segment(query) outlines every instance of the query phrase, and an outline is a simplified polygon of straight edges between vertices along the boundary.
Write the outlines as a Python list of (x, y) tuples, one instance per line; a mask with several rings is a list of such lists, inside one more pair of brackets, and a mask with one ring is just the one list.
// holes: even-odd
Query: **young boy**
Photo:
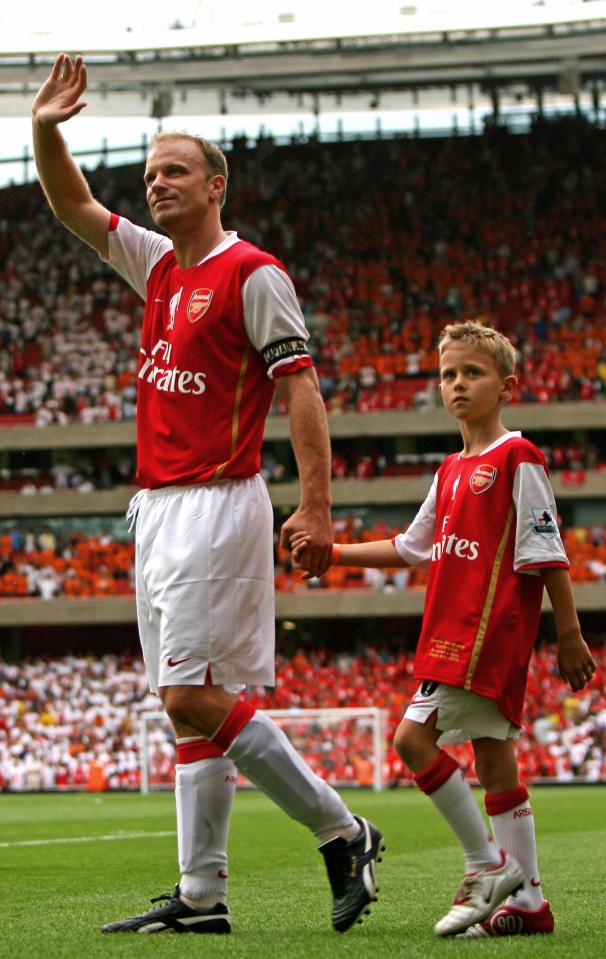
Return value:
[[(558, 532), (554, 500), (542, 453), (518, 432), (509, 432), (500, 417), (515, 385), (515, 349), (503, 335), (474, 321), (446, 326), (439, 341), (441, 392), (446, 409), (459, 420), (464, 450), (446, 458), (435, 477), (431, 490), (409, 529), (392, 540), (333, 547), (333, 562), (348, 566), (390, 567), (429, 564), (429, 580), (422, 628), (415, 660), (415, 678), (421, 682), (395, 734), (394, 748), (414, 772), (417, 785), (428, 795), (460, 841), (465, 859), (465, 876), (450, 911), (435, 925), (436, 935), (473, 937), (549, 933), (554, 929), (553, 914), (540, 889), (533, 818), (526, 787), (519, 782), (514, 742), (519, 735), (528, 667), (538, 628), (544, 584), (547, 589), (555, 618), (560, 673), (574, 691), (581, 689), (593, 674), (596, 666), (581, 634), (573, 599), (566, 555)], [(441, 749), (442, 744), (472, 741), (477, 777), (486, 791), (485, 804), (495, 841), (487, 833), (485, 824), (457, 762)], [(300, 532), (291, 538), (294, 565), (306, 569), (307, 537)]]

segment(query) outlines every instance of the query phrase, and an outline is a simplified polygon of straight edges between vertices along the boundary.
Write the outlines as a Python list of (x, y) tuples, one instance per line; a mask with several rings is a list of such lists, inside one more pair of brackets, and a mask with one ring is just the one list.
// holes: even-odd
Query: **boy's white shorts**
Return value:
[(247, 684), (273, 685), (275, 680), (275, 638), (273, 543), (273, 512), (265, 483), (259, 474), (250, 478), (213, 484), (140, 491), (128, 514), (136, 518), (136, 595), (139, 633), (150, 688), (156, 693), (159, 687), (173, 685), (202, 685), (207, 681), (236, 690)]
[(520, 729), (512, 724), (499, 710), (495, 701), (466, 690), (427, 680), (420, 684), (404, 714), (405, 718), (423, 724), (428, 721), (433, 714), (437, 713), (436, 728), (442, 732), (437, 742), (438, 745), (457, 744), (480, 738), (491, 738), (499, 740), (516, 739), (520, 736)]

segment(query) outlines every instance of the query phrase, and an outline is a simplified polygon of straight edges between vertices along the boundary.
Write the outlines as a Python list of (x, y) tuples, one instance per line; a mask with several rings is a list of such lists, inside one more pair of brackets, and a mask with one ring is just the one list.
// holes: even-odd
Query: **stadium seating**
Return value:
[[(0, 788), (8, 791), (86, 789), (139, 789), (140, 783), (138, 716), (142, 711), (159, 709), (158, 698), (149, 693), (141, 659), (135, 657), (106, 655), (100, 658), (69, 656), (27, 661), (18, 666), (0, 662)], [(606, 689), (606, 655), (603, 645), (592, 650), (600, 668), (590, 685), (581, 693), (573, 694), (560, 681), (553, 647), (542, 647), (532, 659), (522, 737), (519, 748), (522, 777), (529, 782), (546, 779), (597, 781), (606, 777)], [(276, 685), (273, 691), (258, 687), (248, 690), (248, 700), (259, 708), (274, 709), (361, 706), (377, 706), (387, 711), (389, 744), (403, 708), (417, 686), (412, 677), (412, 653), (399, 650), (395, 644), (388, 648), (366, 648), (363, 654), (335, 653), (319, 648), (278, 656)], [(352, 724), (335, 731), (319, 723), (291, 728), (295, 741), (318, 771), (331, 782), (340, 785), (368, 785), (372, 784), (371, 735)], [(158, 788), (174, 781), (175, 744), (165, 727), (150, 731), (150, 783)], [(411, 785), (413, 775), (389, 747), (383, 772), (387, 785)], [(473, 780), (472, 758), (469, 747), (452, 747), (460, 762)]]
[[(531, 134), (513, 137), (493, 131), (482, 138), (298, 144), (277, 148), (268, 141), (259, 155), (238, 143), (230, 153), (231, 179), (235, 186), (224, 218), (226, 225), (281, 256), (293, 276), (312, 332), (312, 346), (328, 408), (362, 411), (413, 408), (435, 403), (436, 333), (447, 321), (467, 316), (482, 317), (510, 334), (521, 352), (520, 381), (513, 401), (595, 400), (606, 396), (605, 270), (596, 248), (605, 189), (601, 166), (602, 132), (579, 120), (541, 126)], [(1, 235), (0, 341), (5, 349), (0, 375), (0, 416), (44, 425), (78, 419), (89, 424), (134, 416), (141, 303), (94, 254), (54, 223), (37, 187), (20, 187), (2, 191), (6, 228)], [(111, 208), (143, 223), (147, 221), (139, 168), (96, 172), (91, 178), (94, 191)], [(258, 189), (271, 152), (272, 177)], [(491, 190), (473, 188), (488, 178)]]
[[(131, 540), (119, 541), (107, 534), (100, 536), (83, 534), (72, 530), (59, 540), (49, 528), (38, 535), (13, 528), (12, 532), (0, 536), (0, 597), (40, 597), (47, 601), (58, 595), (75, 598), (132, 594), (134, 590), (134, 545)], [(363, 570), (355, 567), (333, 566), (319, 580), (305, 581), (301, 571), (292, 569), (289, 552), (276, 545), (276, 587), (277, 591), (292, 592), (313, 589), (403, 589), (424, 588), (427, 580), (426, 571), (419, 569)], [(606, 527), (600, 524), (593, 527), (576, 526), (563, 530), (563, 539), (571, 564), (571, 578), (575, 583), (606, 582)], [(369, 541), (394, 537), (400, 530), (390, 528), (380, 521), (371, 528), (364, 528), (361, 518), (353, 514), (335, 520), (335, 541), (340, 543)]]
[[(279, 255), (294, 278), (311, 333), (310, 343), (327, 408), (333, 413), (432, 409), (436, 404), (436, 334), (447, 321), (478, 316), (510, 334), (520, 352), (520, 377), (513, 403), (554, 404), (554, 424), (562, 401), (603, 404), (606, 399), (606, 272), (599, 248), (606, 183), (601, 161), (603, 132), (581, 121), (563, 121), (514, 138), (494, 130), (481, 138), (297, 144), (280, 149), (267, 140), (262, 156), (236, 142), (230, 156), (232, 189), (224, 224)], [(0, 424), (101, 424), (135, 417), (140, 301), (96, 256), (54, 222), (37, 186), (3, 190), (0, 250)], [(0, 665), (0, 786), (5, 789), (137, 789), (139, 785), (137, 714), (160, 704), (148, 693), (140, 659), (106, 655), (101, 658), (68, 656)], [(55, 522), (51, 527), (5, 520), (0, 537), (0, 598), (33, 602), (133, 594), (133, 546), (125, 536)], [(604, 636), (592, 636), (602, 672), (581, 695), (570, 695), (559, 681), (553, 651), (544, 646), (533, 661), (520, 759), (525, 779), (606, 780), (604, 669)], [(378, 705), (388, 709), (392, 731), (413, 688), (411, 654), (392, 648), (368, 649), (363, 656), (313, 649), (279, 660), (276, 691), (250, 690), (252, 701), (263, 707)], [(42, 451), (24, 467), (6, 454), (0, 472), (0, 493), (47, 496), (59, 508), (61, 492), (107, 490), (133, 483), (133, 450), (86, 450), (64, 456)], [(445, 455), (438, 441), (403, 445), (383, 437), (375, 443), (344, 439), (334, 443), (333, 478), (359, 480), (361, 506), (367, 479), (431, 476)], [(346, 736), (294, 731), (309, 758), (329, 781), (344, 785), (370, 783), (369, 738), (351, 725)], [(423, 571), (366, 571), (336, 567), (308, 585), (290, 566), (288, 556), (276, 549), (276, 586), (281, 591), (424, 589)], [(606, 469), (604, 443), (568, 426), (540, 440), (553, 472), (580, 498), (586, 476)], [(575, 583), (606, 582), (605, 526), (578, 519), (572, 508), (562, 529)], [(146, 223), (139, 169), (99, 170), (91, 177), (94, 193), (112, 209)], [(336, 519), (335, 538), (341, 542), (389, 536), (392, 527), (352, 512)], [(159, 729), (152, 733), (151, 777), (158, 786), (173, 781), (175, 744)], [(272, 485), (294, 478), (294, 464), (271, 447), (264, 449), (263, 473)], [(390, 750), (383, 771), (390, 785), (410, 783), (410, 773)], [(456, 753), (472, 775), (469, 749)], [(272, 177), (261, 176), (271, 162)], [(277, 400), (273, 412), (286, 412)]]

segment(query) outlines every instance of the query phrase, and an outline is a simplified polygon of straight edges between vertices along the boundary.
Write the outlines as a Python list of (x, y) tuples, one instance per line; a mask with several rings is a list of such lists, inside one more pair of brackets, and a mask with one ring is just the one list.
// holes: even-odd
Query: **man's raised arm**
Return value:
[(88, 183), (71, 155), (57, 126), (79, 113), (86, 104), (80, 99), (86, 87), (86, 68), (80, 56), (73, 61), (65, 54), (60, 54), (55, 62), (52, 72), (40, 89), (32, 105), (34, 156), (41, 184), (53, 213), (64, 225), (107, 258), (108, 252), (108, 232), (110, 212), (92, 196)]

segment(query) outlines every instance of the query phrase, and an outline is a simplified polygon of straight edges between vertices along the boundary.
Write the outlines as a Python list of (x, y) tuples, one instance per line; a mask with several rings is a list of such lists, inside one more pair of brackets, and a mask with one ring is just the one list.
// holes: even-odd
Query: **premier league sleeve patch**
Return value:
[(532, 521), (531, 525), (534, 533), (546, 539), (554, 539), (558, 534), (558, 529), (557, 524), (550, 510), (544, 507), (531, 507)]

